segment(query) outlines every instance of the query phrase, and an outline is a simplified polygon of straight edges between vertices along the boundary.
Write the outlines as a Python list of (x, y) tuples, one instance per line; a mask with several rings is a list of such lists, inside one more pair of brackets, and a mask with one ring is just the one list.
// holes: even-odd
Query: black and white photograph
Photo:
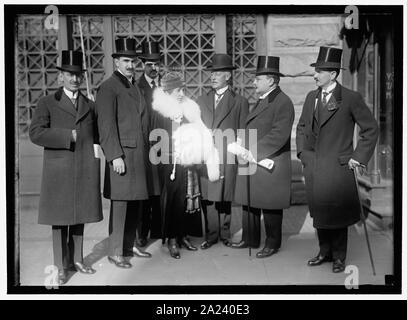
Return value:
[(404, 5), (368, 4), (325, 5), (260, 2), (232, 4), (228, 3), (133, 3), (72, 4), (68, 3), (4, 4), (4, 143), (6, 185), (4, 222), (7, 264), (7, 294), (190, 294), (200, 295), (345, 294), (401, 294), (402, 247), (403, 47)]

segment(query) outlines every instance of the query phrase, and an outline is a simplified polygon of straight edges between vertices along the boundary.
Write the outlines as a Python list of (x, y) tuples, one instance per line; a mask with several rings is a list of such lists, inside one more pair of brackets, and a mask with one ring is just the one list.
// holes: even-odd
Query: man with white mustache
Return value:
[(236, 140), (237, 130), (244, 128), (249, 108), (247, 99), (235, 92), (232, 88), (232, 71), (237, 68), (233, 66), (232, 59), (228, 54), (218, 54), (213, 56), (211, 65), (207, 66), (207, 70), (211, 72), (211, 82), (212, 90), (198, 97), (197, 102), (200, 107), (203, 122), (209, 129), (224, 132), (230, 131), (234, 134), (233, 141), (219, 141), (215, 137), (215, 146), (220, 152), (221, 163), (220, 168), (221, 179), (215, 182), (211, 182), (205, 175), (201, 175), (202, 195), (203, 199), (202, 204), (203, 210), (205, 217), (205, 227), (206, 235), (205, 240), (201, 245), (201, 249), (208, 249), (220, 240), (226, 246), (231, 247), (231, 240), (230, 227), (231, 221), (231, 204), (233, 200), (237, 170), (237, 163), (228, 163), (227, 143), (230, 143)]

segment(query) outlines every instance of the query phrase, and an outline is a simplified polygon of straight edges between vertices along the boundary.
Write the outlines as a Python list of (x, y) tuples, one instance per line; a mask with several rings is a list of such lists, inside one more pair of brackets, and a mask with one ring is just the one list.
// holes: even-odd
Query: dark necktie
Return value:
[(73, 98), (70, 98), (71, 101), (75, 109), (77, 108), (77, 98), (71, 97)]
[(152, 89), (155, 89), (156, 88), (156, 84), (154, 80), (153, 81), (152, 79), (151, 84)]
[(322, 102), (323, 106), (327, 106), (326, 105), (328, 101), (327, 100), (327, 96), (332, 92), (322, 92), (323, 97), (322, 98)]
[(216, 108), (222, 98), (224, 93), (220, 94), (215, 93), (215, 106), (214, 104), (215, 108)]

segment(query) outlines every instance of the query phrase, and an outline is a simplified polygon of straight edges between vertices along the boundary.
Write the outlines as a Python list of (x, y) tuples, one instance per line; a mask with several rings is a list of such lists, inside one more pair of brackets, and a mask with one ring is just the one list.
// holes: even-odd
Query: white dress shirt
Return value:
[(158, 86), (158, 77), (153, 79), (154, 78), (151, 78), (144, 73), (144, 76), (147, 82), (151, 88), (153, 88), (152, 81), (154, 81), (156, 86)]
[(72, 100), (72, 99), (76, 100), (78, 97), (78, 91), (74, 92), (73, 92), (69, 90), (64, 87), (63, 89), (65, 94), (69, 97), (68, 98)]
[(259, 100), (262, 100), (266, 98), (276, 87), (273, 87), (268, 90), (270, 91), (268, 91), (259, 97)]
[[(321, 97), (321, 101), (322, 103), (323, 94), (327, 92), (328, 93), (326, 97), (326, 99), (327, 103), (330, 99), (332, 95), (332, 93), (335, 88), (337, 84), (336, 81), (330, 85), (325, 89), (322, 89)], [(315, 103), (314, 108), (315, 110), (318, 100), (318, 94), (315, 100)]]

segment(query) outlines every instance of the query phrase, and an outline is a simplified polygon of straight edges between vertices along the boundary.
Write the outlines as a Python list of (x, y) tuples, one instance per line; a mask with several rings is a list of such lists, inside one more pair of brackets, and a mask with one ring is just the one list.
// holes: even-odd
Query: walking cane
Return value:
[(366, 224), (365, 217), (363, 213), (363, 207), (361, 199), (360, 194), (359, 188), (357, 180), (357, 175), (356, 168), (352, 169), (353, 170), (355, 182), (356, 187), (359, 201), (360, 209), (360, 217), (363, 224), (366, 240), (369, 254), (371, 265), (373, 272), (374, 277), (376, 275), (374, 263), (372, 253), (368, 235), (368, 232)]
[(251, 238), (250, 219), (250, 195), (251, 197), (250, 188), (250, 163), (248, 160), (248, 167), (249, 171), (247, 175), (247, 195), (248, 213), (248, 241), (249, 253), (249, 257), (251, 257)]

